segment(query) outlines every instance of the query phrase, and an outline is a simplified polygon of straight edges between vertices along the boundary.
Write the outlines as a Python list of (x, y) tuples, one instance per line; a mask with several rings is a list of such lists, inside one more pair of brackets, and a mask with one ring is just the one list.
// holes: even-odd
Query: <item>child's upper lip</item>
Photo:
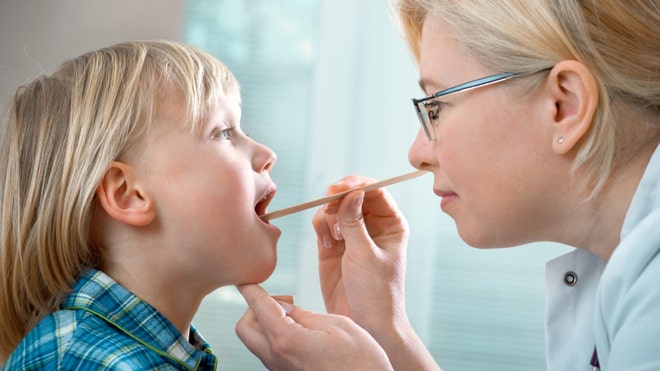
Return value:
[(264, 215), (267, 211), (267, 207), (274, 197), (277, 190), (275, 183), (270, 182), (266, 187), (259, 198), (256, 201), (255, 210), (259, 216)]

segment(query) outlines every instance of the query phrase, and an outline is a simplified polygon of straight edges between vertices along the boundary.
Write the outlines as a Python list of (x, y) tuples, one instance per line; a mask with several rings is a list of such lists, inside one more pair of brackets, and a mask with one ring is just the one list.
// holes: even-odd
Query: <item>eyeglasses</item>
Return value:
[(442, 103), (437, 101), (427, 102), (430, 100), (451, 94), (470, 90), (508, 80), (522, 74), (520, 73), (507, 72), (493, 75), (467, 82), (438, 92), (429, 96), (419, 99), (412, 98), (412, 100), (422, 127), (429, 140), (432, 141), (435, 139), (432, 120), (437, 120)]

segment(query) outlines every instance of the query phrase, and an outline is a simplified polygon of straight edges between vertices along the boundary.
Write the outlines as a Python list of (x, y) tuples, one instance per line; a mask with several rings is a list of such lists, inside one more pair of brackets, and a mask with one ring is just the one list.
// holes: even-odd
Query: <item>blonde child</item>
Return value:
[(0, 361), (4, 369), (215, 369), (218, 361), (191, 322), (204, 296), (222, 286), (263, 281), (270, 276), (276, 264), (276, 244), (281, 231), (260, 219), (276, 190), (269, 174), (277, 158), (271, 150), (247, 137), (240, 129), (240, 87), (231, 72), (217, 59), (194, 47), (171, 41), (125, 42), (86, 54), (65, 63), (51, 76), (42, 76), (18, 89), (11, 106), (0, 158), (6, 169), (0, 176), (0, 275)]

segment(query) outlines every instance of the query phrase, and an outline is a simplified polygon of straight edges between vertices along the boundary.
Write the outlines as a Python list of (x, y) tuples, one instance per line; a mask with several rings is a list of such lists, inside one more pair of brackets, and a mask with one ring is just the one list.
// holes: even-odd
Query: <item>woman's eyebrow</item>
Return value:
[(418, 84), (420, 87), (422, 91), (426, 92), (425, 86), (429, 83), (424, 79), (420, 79), (418, 82)]
[(442, 91), (445, 87), (439, 86), (435, 83), (430, 81), (430, 80), (425, 78), (421, 78), (418, 82), (419, 85), (421, 89), (425, 94), (429, 94), (427, 90), (429, 86), (433, 86), (435, 90), (434, 90), (431, 94), (438, 91)]

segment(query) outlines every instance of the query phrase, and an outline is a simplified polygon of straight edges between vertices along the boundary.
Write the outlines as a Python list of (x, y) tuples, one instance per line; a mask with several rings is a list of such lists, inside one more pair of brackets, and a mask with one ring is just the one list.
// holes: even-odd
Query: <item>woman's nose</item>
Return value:
[(429, 140), (424, 131), (420, 128), (415, 139), (409, 148), (408, 157), (410, 164), (414, 167), (421, 170), (427, 170), (435, 162), (434, 157), (434, 150), (436, 142)]

